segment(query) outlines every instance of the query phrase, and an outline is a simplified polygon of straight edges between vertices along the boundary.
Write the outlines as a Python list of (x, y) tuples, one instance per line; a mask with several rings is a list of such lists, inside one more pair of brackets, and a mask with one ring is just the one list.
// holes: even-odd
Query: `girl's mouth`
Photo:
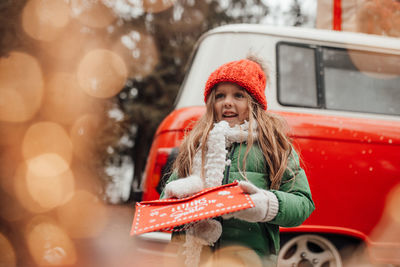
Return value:
[(225, 113), (221, 116), (224, 118), (232, 118), (237, 117), (237, 114), (235, 113)]

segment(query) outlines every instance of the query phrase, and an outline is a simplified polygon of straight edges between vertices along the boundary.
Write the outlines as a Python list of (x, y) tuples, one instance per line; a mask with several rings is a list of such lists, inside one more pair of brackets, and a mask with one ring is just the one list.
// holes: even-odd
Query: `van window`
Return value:
[(317, 107), (318, 105), (317, 96), (315, 64), (315, 53), (313, 48), (303, 47), (283, 44), (279, 46), (278, 53), (278, 60), (277, 64), (278, 68), (278, 85), (279, 89), (278, 94), (279, 102), (285, 105), (291, 105), (309, 107)]
[[(282, 43), (278, 45), (278, 82), (279, 102), (284, 105), (314, 107), (337, 110), (376, 113), (394, 115), (400, 115), (400, 56), (380, 53), (327, 47), (305, 47), (294, 44)], [(318, 104), (306, 101), (305, 98), (314, 98), (318, 97)], [(307, 92), (314, 89), (314, 93)], [(315, 67), (309, 65), (313, 62)], [(286, 64), (291, 66), (282, 66)], [(317, 74), (317, 78), (313, 78)]]
[(323, 54), (325, 97), (326, 108), (331, 109), (366, 112), (387, 114), (400, 115), (400, 56), (341, 49), (323, 48)]

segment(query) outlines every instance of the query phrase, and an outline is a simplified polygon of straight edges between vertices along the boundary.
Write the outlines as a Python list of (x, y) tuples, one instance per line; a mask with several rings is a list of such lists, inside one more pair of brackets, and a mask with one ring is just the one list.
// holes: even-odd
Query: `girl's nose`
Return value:
[(231, 96), (229, 96), (229, 95), (225, 97), (224, 100), (223, 104), (226, 106), (231, 106), (233, 102), (231, 101), (233, 100)]

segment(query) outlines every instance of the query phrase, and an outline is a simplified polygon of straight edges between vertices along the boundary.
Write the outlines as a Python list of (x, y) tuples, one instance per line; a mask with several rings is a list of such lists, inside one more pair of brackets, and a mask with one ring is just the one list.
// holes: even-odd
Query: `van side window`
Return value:
[(400, 115), (400, 56), (351, 50), (327, 48), (323, 48), (324, 79), (325, 91), (325, 101), (327, 109), (376, 113), (395, 115)]
[(317, 96), (315, 62), (315, 54), (314, 49), (306, 47), (295, 46), (291, 45), (282, 44), (278, 46), (278, 60), (277, 64), (278, 68), (278, 92), (279, 102), (285, 105), (289, 105), (309, 107), (317, 107), (318, 105)]
[[(283, 105), (309, 107), (315, 107), (336, 110), (375, 113), (394, 115), (400, 115), (400, 55), (395, 55), (364, 51), (339, 48), (310, 46), (306, 47), (297, 44), (279, 43), (277, 48), (278, 54), (278, 101)], [(318, 96), (318, 104), (312, 105), (296, 95), (311, 89), (315, 90), (313, 94), (308, 91), (305, 95), (314, 99)], [(310, 82), (308, 89), (301, 88)], [(306, 82), (297, 80), (300, 79), (308, 80)], [(311, 79), (315, 74), (317, 78)], [(302, 54), (302, 60), (298, 54)], [(310, 85), (312, 79), (314, 84)], [(287, 97), (286, 94), (293, 94)], [(310, 66), (311, 62), (315, 66)]]

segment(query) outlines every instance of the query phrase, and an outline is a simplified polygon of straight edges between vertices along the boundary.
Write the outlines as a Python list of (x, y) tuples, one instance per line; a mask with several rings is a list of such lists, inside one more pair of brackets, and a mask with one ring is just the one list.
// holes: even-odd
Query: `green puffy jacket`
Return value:
[[(279, 210), (277, 216), (271, 221), (264, 223), (252, 223), (236, 219), (232, 219), (224, 220), (220, 218), (223, 228), (222, 234), (216, 246), (221, 247), (232, 245), (236, 245), (245, 246), (252, 249), (263, 259), (278, 253), (280, 247), (279, 232), (279, 226), (286, 227), (293, 227), (302, 224), (309, 216), (315, 208), (306, 176), (304, 170), (300, 167), (297, 153), (292, 150), (287, 169), (282, 178), (282, 182), (278, 190), (270, 190), (276, 195), (279, 202)], [(261, 150), (257, 144), (254, 144), (249, 153), (246, 160), (246, 169), (245, 174), (249, 181), (258, 187), (264, 189), (270, 189), (270, 181), (268, 175), (266, 163)], [(238, 163), (242, 166), (243, 158), (247, 147), (245, 143), (239, 144), (235, 143), (228, 154), (231, 161), (230, 166), (225, 169), (225, 174), (224, 183), (230, 183), (235, 181), (244, 179), (238, 169)], [(174, 172), (166, 183), (168, 183), (178, 178)]]

